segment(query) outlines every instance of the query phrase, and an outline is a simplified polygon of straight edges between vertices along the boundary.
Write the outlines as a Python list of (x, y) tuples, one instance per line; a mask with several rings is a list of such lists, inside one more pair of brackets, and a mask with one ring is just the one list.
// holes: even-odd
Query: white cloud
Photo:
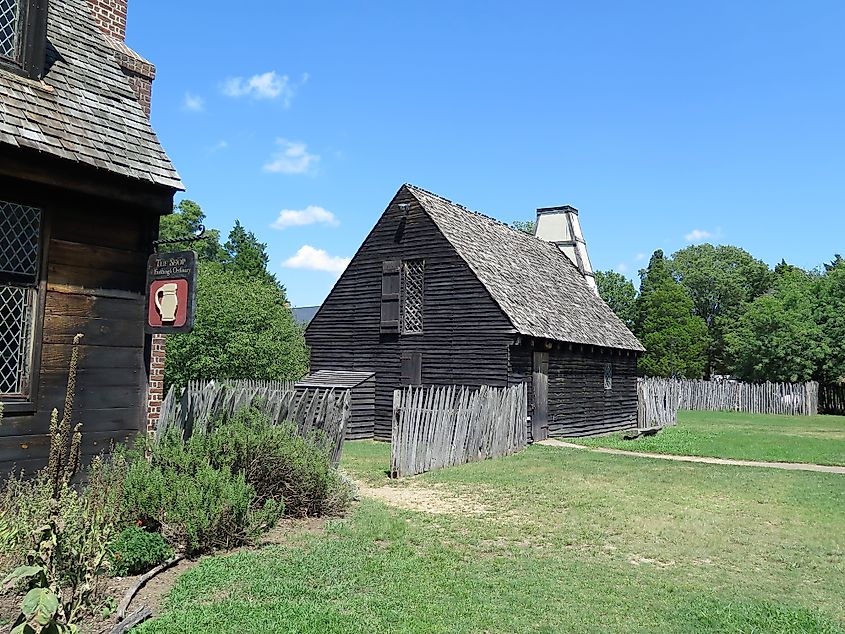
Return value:
[(296, 90), (287, 75), (278, 75), (274, 70), (260, 74), (254, 75), (248, 78), (238, 77), (229, 78), (223, 82), (221, 89), (224, 95), (235, 98), (248, 97), (255, 99), (274, 99), (281, 98), (283, 105), (289, 107)]
[(636, 254), (634, 259), (638, 262), (642, 261), (646, 258), (646, 254), (641, 252)]
[(312, 270), (329, 272), (339, 274), (343, 272), (351, 260), (351, 258), (330, 255), (324, 250), (315, 248), (309, 245), (303, 245), (296, 254), (283, 262), (283, 266), (290, 268)]
[(332, 226), (337, 226), (339, 222), (333, 213), (319, 206), (310, 205), (301, 210), (283, 209), (276, 220), (271, 226), (277, 229), (284, 229), (288, 227), (309, 225), (314, 224), (324, 224)]
[(200, 112), (204, 110), (204, 99), (200, 96), (187, 92), (184, 97), (183, 104), (183, 110), (191, 112)]
[(618, 272), (623, 274), (628, 271), (628, 266), (626, 263), (622, 262), (618, 264), (616, 268)]
[(313, 166), (319, 161), (319, 155), (308, 153), (306, 144), (301, 142), (295, 142), (280, 138), (276, 142), (281, 151), (275, 153), (270, 161), (264, 165), (264, 171), (275, 173), (294, 174), (300, 174), (309, 172)]
[(712, 236), (713, 234), (705, 230), (698, 229), (694, 229), (690, 232), (684, 236), (687, 242), (697, 242), (708, 238)]
[(228, 142), (225, 140), (220, 140), (215, 144), (208, 150), (212, 153), (223, 150), (228, 148)]

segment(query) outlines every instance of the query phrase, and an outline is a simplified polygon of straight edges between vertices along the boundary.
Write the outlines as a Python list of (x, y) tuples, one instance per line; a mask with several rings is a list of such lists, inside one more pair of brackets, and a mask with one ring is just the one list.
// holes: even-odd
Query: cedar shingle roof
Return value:
[(125, 176), (177, 189), (183, 189), (180, 178), (160, 144), (146, 116), (115, 59), (116, 53), (94, 21), (87, 0), (50, 0), (47, 31), (47, 71), (42, 84), (0, 69), (0, 143), (33, 149), (68, 160), (96, 167)]
[(519, 333), (534, 337), (614, 348), (643, 351), (643, 346), (603, 300), (594, 294), (575, 265), (553, 244), (515, 230), (489, 217), (469, 210), (448, 200), (412, 185), (405, 185), (497, 303)]

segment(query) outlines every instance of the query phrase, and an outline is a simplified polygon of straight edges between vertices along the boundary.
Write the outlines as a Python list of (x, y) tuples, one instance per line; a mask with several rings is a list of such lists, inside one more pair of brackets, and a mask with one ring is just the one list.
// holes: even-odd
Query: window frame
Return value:
[(30, 380), (28, 393), (21, 396), (0, 396), (5, 414), (31, 414), (37, 412), (38, 395), (41, 376), (41, 364), (44, 322), (46, 306), (48, 258), (51, 225), (49, 212), (44, 204), (37, 203), (13, 196), (0, 195), (3, 201), (35, 208), (41, 212), (38, 261), (38, 268), (34, 284), (29, 285), (15, 282), (10, 275), (8, 281), (0, 282), (4, 286), (29, 286), (33, 303), (30, 330), (31, 343), (29, 353), (29, 368)]
[(605, 362), (603, 368), (603, 375), (604, 391), (612, 391), (613, 387), (613, 362)]
[(47, 42), (47, 17), (49, 0), (18, 0), (20, 8), (19, 23), (17, 27), (19, 38), (17, 49), (14, 57), (0, 56), (0, 68), (32, 79), (39, 80), (44, 76)]
[[(400, 275), (400, 303), (399, 307), (400, 331), (401, 335), (420, 335), (424, 334), (425, 294), (425, 288), (426, 258), (411, 258), (401, 260)], [(420, 272), (419, 314), (419, 320), (420, 326), (418, 330), (408, 330), (406, 317), (407, 301), (406, 280), (409, 267), (412, 263), (420, 265)]]

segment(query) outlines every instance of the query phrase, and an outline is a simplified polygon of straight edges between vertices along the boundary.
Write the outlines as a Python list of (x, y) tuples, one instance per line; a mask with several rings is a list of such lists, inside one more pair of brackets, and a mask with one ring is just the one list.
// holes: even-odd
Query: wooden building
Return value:
[(62, 407), (73, 335), (83, 333), (74, 422), (83, 422), (84, 454), (89, 456), (145, 428), (150, 343), (143, 330), (146, 260), (158, 235), (159, 215), (171, 212), (174, 192), (183, 186), (150, 125), (147, 112), (154, 68), (123, 44), (127, 0), (0, 0), (0, 398), (6, 413), (0, 429), (0, 474), (16, 466), (30, 471), (46, 462), (50, 410)]
[(351, 390), (351, 403), (349, 419), (345, 433), (345, 439), (352, 440), (373, 438), (374, 430), (375, 376), (373, 372), (319, 370), (311, 373), (295, 383), (295, 387), (298, 391), (320, 389)]
[(636, 360), (644, 348), (607, 305), (593, 291), (583, 275), (557, 245), (523, 233), (417, 187), (404, 184), (392, 200), (305, 331), (313, 370), (340, 370), (376, 373), (374, 437), (390, 440), (393, 390), (408, 385), (487, 385), (499, 387), (530, 382), (530, 432), (534, 440), (552, 436), (576, 436), (602, 433), (636, 426)]

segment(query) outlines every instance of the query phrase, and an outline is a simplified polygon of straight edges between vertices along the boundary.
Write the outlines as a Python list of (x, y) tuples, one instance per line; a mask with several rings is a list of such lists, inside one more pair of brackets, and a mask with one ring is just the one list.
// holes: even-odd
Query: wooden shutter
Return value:
[(383, 262), (382, 275), (382, 288), (380, 333), (399, 333), (400, 329), (400, 276), (401, 260), (392, 260)]
[(419, 352), (403, 352), (401, 355), (401, 381), (402, 385), (418, 386), (422, 384), (421, 379), (421, 364), (422, 354)]

